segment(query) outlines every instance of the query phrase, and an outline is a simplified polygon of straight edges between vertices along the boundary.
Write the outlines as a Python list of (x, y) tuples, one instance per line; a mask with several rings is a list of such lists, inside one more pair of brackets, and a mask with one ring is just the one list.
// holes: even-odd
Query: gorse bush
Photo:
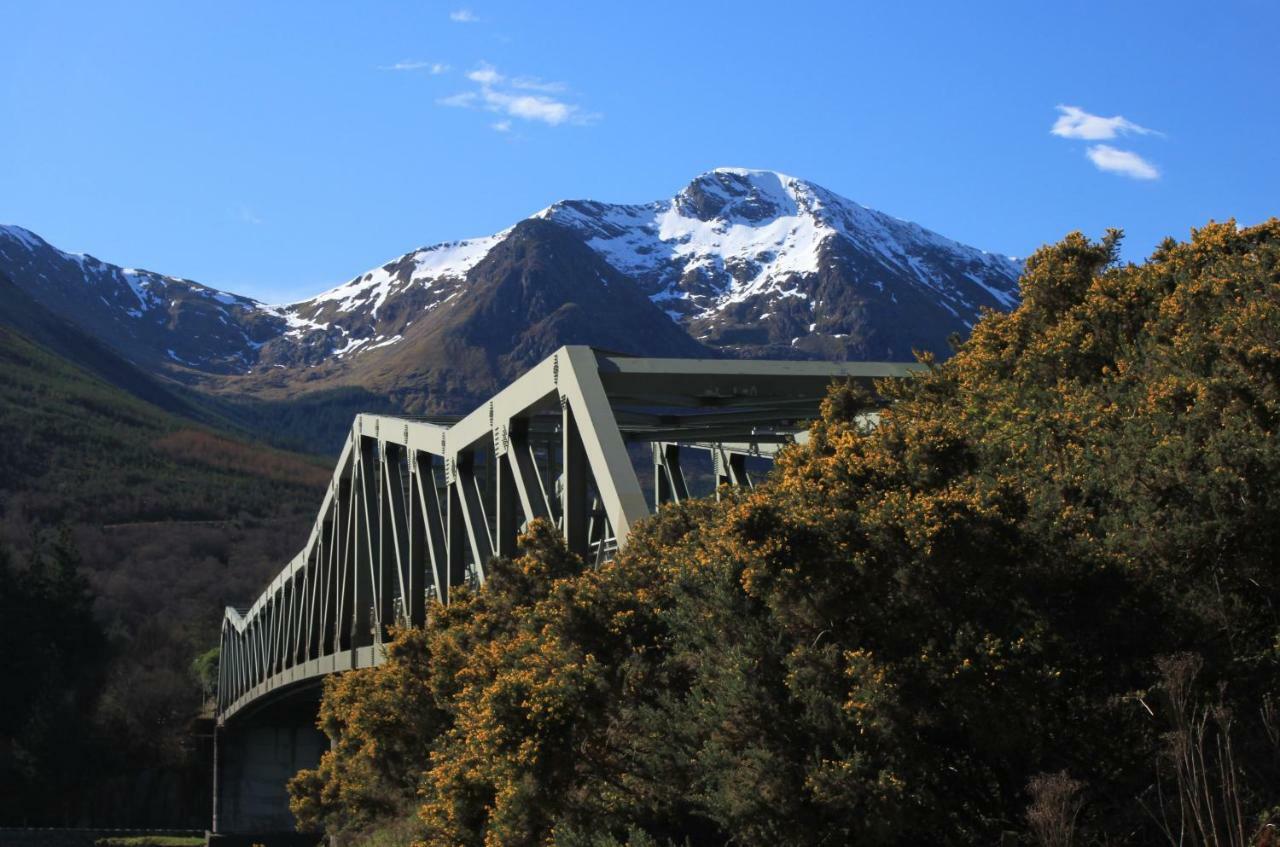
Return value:
[[(951, 359), (869, 397), (846, 385), (833, 389), (806, 445), (788, 449), (765, 485), (668, 508), (636, 530), (614, 563), (586, 570), (546, 525), (534, 524), (517, 559), (493, 561), (488, 585), (434, 611), (427, 631), (401, 633), (387, 665), (330, 681), (321, 722), (338, 742), (319, 770), (301, 773), (291, 786), (301, 823), (354, 832), (414, 808), (423, 844), (991, 844), (1012, 831), (1026, 843), (1234, 843), (1254, 837), (1280, 798), (1280, 733), (1264, 719), (1280, 684), (1280, 448), (1280, 221), (1249, 228), (1212, 223), (1183, 244), (1168, 242), (1140, 267), (1117, 263), (1118, 232), (1096, 242), (1075, 234), (1029, 258), (1017, 311), (987, 314)], [(1230, 783), (1237, 824), (1218, 836), (1157, 799), (1177, 797), (1179, 776), (1167, 766), (1171, 733), (1185, 732), (1185, 715), (1159, 694), (1171, 656), (1195, 655), (1194, 683), (1233, 740)], [(878, 428), (865, 432), (857, 417), (870, 406), (886, 405)]]

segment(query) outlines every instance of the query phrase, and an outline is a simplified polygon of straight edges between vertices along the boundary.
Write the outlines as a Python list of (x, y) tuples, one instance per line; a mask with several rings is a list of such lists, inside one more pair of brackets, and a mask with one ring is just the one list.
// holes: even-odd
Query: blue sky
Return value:
[(1076, 228), (1097, 235), (1110, 225), (1127, 230), (1127, 258), (1139, 260), (1165, 235), (1182, 236), (1211, 218), (1254, 223), (1276, 214), (1280, 183), (1280, 4), (1268, 2), (1176, 3), (1100, 2), (912, 3), (798, 2), (401, 2), (33, 3), (0, 0), (0, 222), (25, 225), (58, 246), (279, 302), (308, 296), (420, 245), (492, 233), (561, 198), (637, 202), (668, 197), (698, 173), (720, 165), (778, 169), (983, 249), (1021, 255)]

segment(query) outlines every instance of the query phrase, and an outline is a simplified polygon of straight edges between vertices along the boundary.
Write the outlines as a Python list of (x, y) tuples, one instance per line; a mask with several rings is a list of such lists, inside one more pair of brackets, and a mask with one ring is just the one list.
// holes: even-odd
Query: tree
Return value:
[(201, 689), (202, 700), (206, 702), (216, 694), (220, 656), (220, 647), (214, 647), (198, 655), (191, 663), (191, 671)]
[[(1042, 773), (1068, 773), (1057, 807), (1080, 811), (1067, 828), (1062, 813), (1042, 837), (1148, 844), (1162, 837), (1161, 824), (1145, 811), (1169, 718), (1149, 696), (1165, 657), (1194, 651), (1203, 683), (1220, 691), (1219, 714), (1252, 715), (1273, 702), (1280, 662), (1280, 221), (1250, 228), (1211, 223), (1183, 244), (1166, 242), (1145, 265), (1119, 265), (1117, 231), (1096, 242), (1076, 233), (1028, 258), (1018, 310), (986, 314), (952, 358), (869, 396), (848, 385), (833, 389), (807, 443), (786, 450), (766, 484), (721, 499), (670, 506), (637, 529), (616, 561), (586, 570), (546, 525), (536, 525), (518, 558), (494, 562), (487, 587), (435, 612), (426, 632), (425, 698), (411, 708), (445, 716), (416, 757), (397, 758), (395, 779), (417, 783), (426, 844), (987, 844), (1028, 826), (1026, 787)], [(1233, 723), (1232, 794), (1251, 827), (1275, 801), (1274, 719)], [(362, 772), (364, 750), (330, 759), (335, 774)], [(876, 429), (863, 427), (859, 415), (870, 403), (885, 407)]]
[(419, 776), (429, 755), (430, 747), (447, 719), (435, 706), (428, 674), (433, 665), (430, 644), (421, 629), (404, 629), (393, 633), (384, 664), (375, 669), (363, 669), (326, 679), (318, 726), (335, 741), (332, 749), (324, 753), (317, 768), (302, 771), (289, 782), (290, 806), (302, 830), (326, 829), (341, 835), (357, 834), (380, 821), (411, 815)]
[(38, 535), (24, 567), (14, 566), (10, 551), (0, 547), (0, 642), (6, 646), (5, 684), (0, 688), (0, 819), (17, 822), (65, 822), (77, 805), (78, 796), (95, 773), (98, 743), (91, 719), (106, 657), (103, 634), (93, 614), (93, 599), (78, 569), (79, 555), (66, 532), (53, 539)]

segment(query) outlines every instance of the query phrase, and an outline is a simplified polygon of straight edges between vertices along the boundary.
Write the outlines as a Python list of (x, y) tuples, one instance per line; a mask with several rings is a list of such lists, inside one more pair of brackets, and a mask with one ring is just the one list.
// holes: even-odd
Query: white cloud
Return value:
[(462, 8), (451, 12), (449, 16), (450, 20), (456, 23), (476, 23), (480, 20), (473, 12), (466, 8)]
[(552, 82), (544, 81), (536, 77), (521, 76), (511, 79), (511, 86), (517, 89), (537, 91), (545, 93), (561, 93), (567, 90), (567, 86), (561, 82)]
[(450, 70), (450, 65), (439, 62), (431, 62), (423, 60), (402, 60), (391, 65), (383, 66), (379, 66), (379, 70), (404, 71), (408, 71), (425, 70), (434, 75), (443, 74)]
[(264, 222), (260, 217), (256, 215), (252, 209), (246, 205), (241, 205), (239, 212), (239, 217), (242, 222), (253, 225), (260, 225)]
[(1057, 105), (1060, 114), (1050, 131), (1054, 135), (1065, 138), (1088, 140), (1092, 141), (1110, 139), (1126, 134), (1157, 135), (1162, 134), (1132, 122), (1121, 116), (1103, 117), (1091, 114), (1075, 106)]
[(578, 107), (547, 97), (536, 95), (515, 95), (486, 88), (480, 92), (488, 109), (528, 120), (543, 122), (553, 126), (566, 122), (577, 113)]
[(467, 73), (467, 78), (484, 86), (490, 86), (504, 82), (505, 77), (501, 74), (492, 66), (482, 62), (478, 68)]
[(1089, 146), (1086, 152), (1087, 156), (1099, 170), (1115, 173), (1135, 179), (1150, 180), (1158, 179), (1160, 175), (1159, 170), (1151, 163), (1132, 151), (1122, 150), (1103, 144)]
[(437, 104), (450, 107), (471, 108), (476, 106), (479, 96), (476, 92), (461, 92), (437, 100)]
[[(582, 125), (593, 122), (600, 116), (583, 112), (580, 106), (548, 95), (568, 90), (564, 83), (544, 81), (536, 77), (516, 77), (510, 80), (491, 65), (482, 62), (477, 68), (467, 73), (467, 78), (478, 85), (477, 90), (458, 93), (436, 101), (441, 105), (454, 107), (483, 109), (513, 118), (544, 123), (551, 126), (566, 124)], [(510, 129), (510, 121), (503, 120), (490, 126), (503, 133)]]

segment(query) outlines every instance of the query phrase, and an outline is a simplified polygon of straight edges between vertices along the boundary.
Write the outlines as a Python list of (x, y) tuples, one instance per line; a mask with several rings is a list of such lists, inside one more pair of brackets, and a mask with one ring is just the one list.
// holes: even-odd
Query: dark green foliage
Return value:
[(221, 647), (215, 647), (199, 655), (191, 662), (191, 673), (200, 685), (202, 695), (207, 701), (216, 694)]
[(91, 720), (108, 658), (104, 634), (94, 617), (89, 587), (79, 569), (79, 556), (66, 534), (53, 541), (38, 538), (30, 559), (18, 567), (5, 547), (0, 547), (0, 643), (5, 645), (4, 681), (0, 688), (0, 786), (0, 819), (13, 822), (33, 822), (50, 813), (73, 808), (92, 782), (85, 765), (101, 758), (101, 744)]

